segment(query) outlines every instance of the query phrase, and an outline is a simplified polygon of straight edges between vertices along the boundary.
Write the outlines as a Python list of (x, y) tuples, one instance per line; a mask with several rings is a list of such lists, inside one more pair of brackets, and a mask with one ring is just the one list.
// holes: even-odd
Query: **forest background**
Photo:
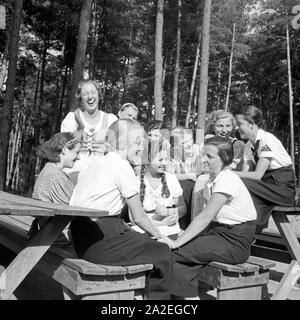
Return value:
[[(207, 82), (207, 96), (205, 103), (204, 115), (212, 110), (225, 109), (234, 112), (244, 105), (252, 104), (262, 109), (265, 119), (265, 129), (275, 134), (294, 157), (296, 172), (299, 178), (300, 112), (300, 31), (290, 25), (295, 15), (292, 11), (298, 1), (284, 0), (261, 1), (255, 0), (64, 0), (36, 1), (32, 0), (0, 0), (0, 6), (5, 9), (5, 26), (0, 32), (0, 189), (31, 196), (35, 176), (39, 170), (39, 162), (35, 155), (35, 147), (60, 129), (60, 123), (67, 113), (76, 107), (74, 99), (74, 87), (81, 77), (99, 80), (102, 88), (100, 106), (102, 110), (116, 114), (122, 103), (133, 102), (140, 108), (139, 121), (145, 125), (155, 118), (163, 118), (170, 126), (181, 125), (195, 129), (200, 118), (199, 109), (201, 102), (201, 85)], [(204, 80), (201, 70), (205, 61), (203, 35), (205, 8), (209, 2), (210, 7), (208, 72)], [(161, 30), (161, 59), (158, 65), (157, 51), (158, 30)], [(294, 144), (291, 132), (291, 124), (295, 137)], [(290, 106), (293, 110), (291, 123)], [(291, 84), (289, 88), (289, 65)], [(156, 88), (158, 82), (161, 90)], [(161, 106), (158, 99), (160, 93)]]

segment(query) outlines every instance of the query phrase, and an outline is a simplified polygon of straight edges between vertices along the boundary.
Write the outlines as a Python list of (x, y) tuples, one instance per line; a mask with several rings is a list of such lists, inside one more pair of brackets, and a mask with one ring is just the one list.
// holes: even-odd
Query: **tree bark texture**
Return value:
[(289, 28), (288, 24), (286, 29), (287, 45), (287, 51), (288, 71), (288, 77), (289, 97), (289, 106), (290, 126), (290, 136), (291, 134), (290, 143), (290, 152), (294, 169), (295, 167), (295, 143), (294, 134), (293, 105), (293, 93), (291, 75), (291, 71), (290, 52), (289, 29)]
[(94, 79), (95, 73), (95, 57), (96, 37), (96, 31), (97, 33), (96, 26), (96, 4), (95, 0), (94, 0), (92, 4), (92, 13), (91, 32), (91, 37), (89, 55), (89, 79)]
[(226, 101), (224, 110), (227, 111), (228, 109), (230, 93), (231, 86), (232, 72), (233, 56), (234, 52), (235, 36), (235, 22), (233, 25), (232, 43), (231, 47), (231, 51), (229, 65), (228, 85), (227, 90)]
[(173, 89), (172, 110), (172, 128), (176, 127), (177, 123), (177, 119), (178, 101), (179, 78), (180, 70), (180, 57), (181, 37), (181, 0), (178, 0), (178, 8), (177, 29), (177, 35), (176, 56), (175, 65), (174, 78)]
[(209, 54), (210, 29), (211, 4), (211, 0), (205, 0), (204, 7), (204, 13), (202, 29), (202, 45), (201, 56), (200, 79), (199, 95), (198, 104), (198, 116), (197, 120), (196, 141), (197, 145), (203, 145), (204, 141), (205, 122), (206, 118), (207, 101), (208, 79)]
[(164, 0), (158, 0), (157, 5), (156, 33), (155, 40), (155, 81), (154, 86), (155, 108), (155, 120), (163, 120), (162, 104), (163, 104), (163, 60), (162, 50), (163, 40), (163, 26)]
[(18, 53), (19, 34), (22, 15), (23, 0), (15, 0), (14, 7), (14, 12), (12, 22), (13, 24), (10, 43), (9, 50), (9, 59), (8, 76), (6, 86), (6, 90), (3, 107), (1, 120), (0, 125), (0, 189), (5, 190), (6, 183), (7, 161), (7, 157), (9, 144), (9, 140), (11, 128), (13, 106), (14, 100), (14, 93), (16, 76), (16, 72)]
[(193, 72), (192, 80), (191, 84), (190, 93), (188, 104), (188, 110), (186, 116), (185, 124), (185, 128), (189, 128), (190, 117), (191, 113), (191, 108), (193, 99), (194, 91), (196, 80), (197, 73), (199, 61), (200, 52), (201, 38), (201, 32), (199, 32), (198, 44), (197, 45), (196, 54)]
[(83, 78), (82, 77), (83, 71), (86, 58), (86, 54), (88, 35), (90, 18), (91, 14), (92, 4), (92, 0), (84, 0), (82, 5), (80, 22), (79, 33), (77, 44), (75, 60), (73, 70), (72, 84), (70, 94), (68, 108), (70, 110), (76, 109), (76, 104), (75, 106), (76, 98), (75, 96), (79, 81)]

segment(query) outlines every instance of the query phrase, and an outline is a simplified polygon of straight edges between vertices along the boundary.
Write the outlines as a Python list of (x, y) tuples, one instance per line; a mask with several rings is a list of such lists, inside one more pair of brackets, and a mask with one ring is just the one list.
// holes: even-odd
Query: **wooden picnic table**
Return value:
[(287, 207), (275, 206), (272, 212), (272, 216), (277, 227), (287, 247), (292, 259), (271, 300), (282, 300), (289, 299), (300, 300), (300, 245), (295, 233), (292, 227), (290, 220), (288, 219), (288, 215), (300, 215), (300, 207)]
[(15, 258), (0, 276), (0, 283), (5, 283), (5, 289), (0, 291), (0, 300), (8, 299), (23, 280), (39, 261), (68, 224), (74, 216), (100, 217), (109, 215), (107, 211), (91, 209), (45, 202), (12, 194), (6, 192), (0, 191), (0, 215), (35, 216), (42, 216), (51, 217), (41, 229), (33, 235), (33, 237), (28, 241), (27, 245)]

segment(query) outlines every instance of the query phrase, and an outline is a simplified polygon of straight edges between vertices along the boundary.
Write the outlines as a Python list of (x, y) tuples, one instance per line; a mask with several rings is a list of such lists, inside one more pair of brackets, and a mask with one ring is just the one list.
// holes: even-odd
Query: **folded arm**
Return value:
[(259, 160), (256, 166), (254, 171), (236, 171), (234, 172), (242, 178), (246, 178), (254, 180), (261, 180), (268, 168), (270, 164), (270, 159), (266, 158), (259, 158)]

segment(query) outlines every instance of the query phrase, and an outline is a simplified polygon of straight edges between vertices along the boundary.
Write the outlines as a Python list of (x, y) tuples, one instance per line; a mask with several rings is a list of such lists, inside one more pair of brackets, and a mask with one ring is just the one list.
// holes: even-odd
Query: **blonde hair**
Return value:
[(146, 135), (145, 131), (143, 127), (138, 121), (131, 119), (120, 119), (111, 124), (111, 125), (108, 129), (106, 137), (106, 140), (112, 150), (118, 151), (119, 150), (123, 150), (127, 148), (127, 143), (128, 139), (132, 134), (133, 132), (138, 130), (142, 132), (145, 137)]
[(207, 119), (206, 130), (206, 134), (215, 134), (215, 125), (218, 120), (228, 118), (231, 120), (232, 125), (233, 129), (231, 135), (234, 135), (234, 129), (236, 125), (236, 122), (234, 117), (232, 113), (222, 110), (215, 110), (208, 114)]

